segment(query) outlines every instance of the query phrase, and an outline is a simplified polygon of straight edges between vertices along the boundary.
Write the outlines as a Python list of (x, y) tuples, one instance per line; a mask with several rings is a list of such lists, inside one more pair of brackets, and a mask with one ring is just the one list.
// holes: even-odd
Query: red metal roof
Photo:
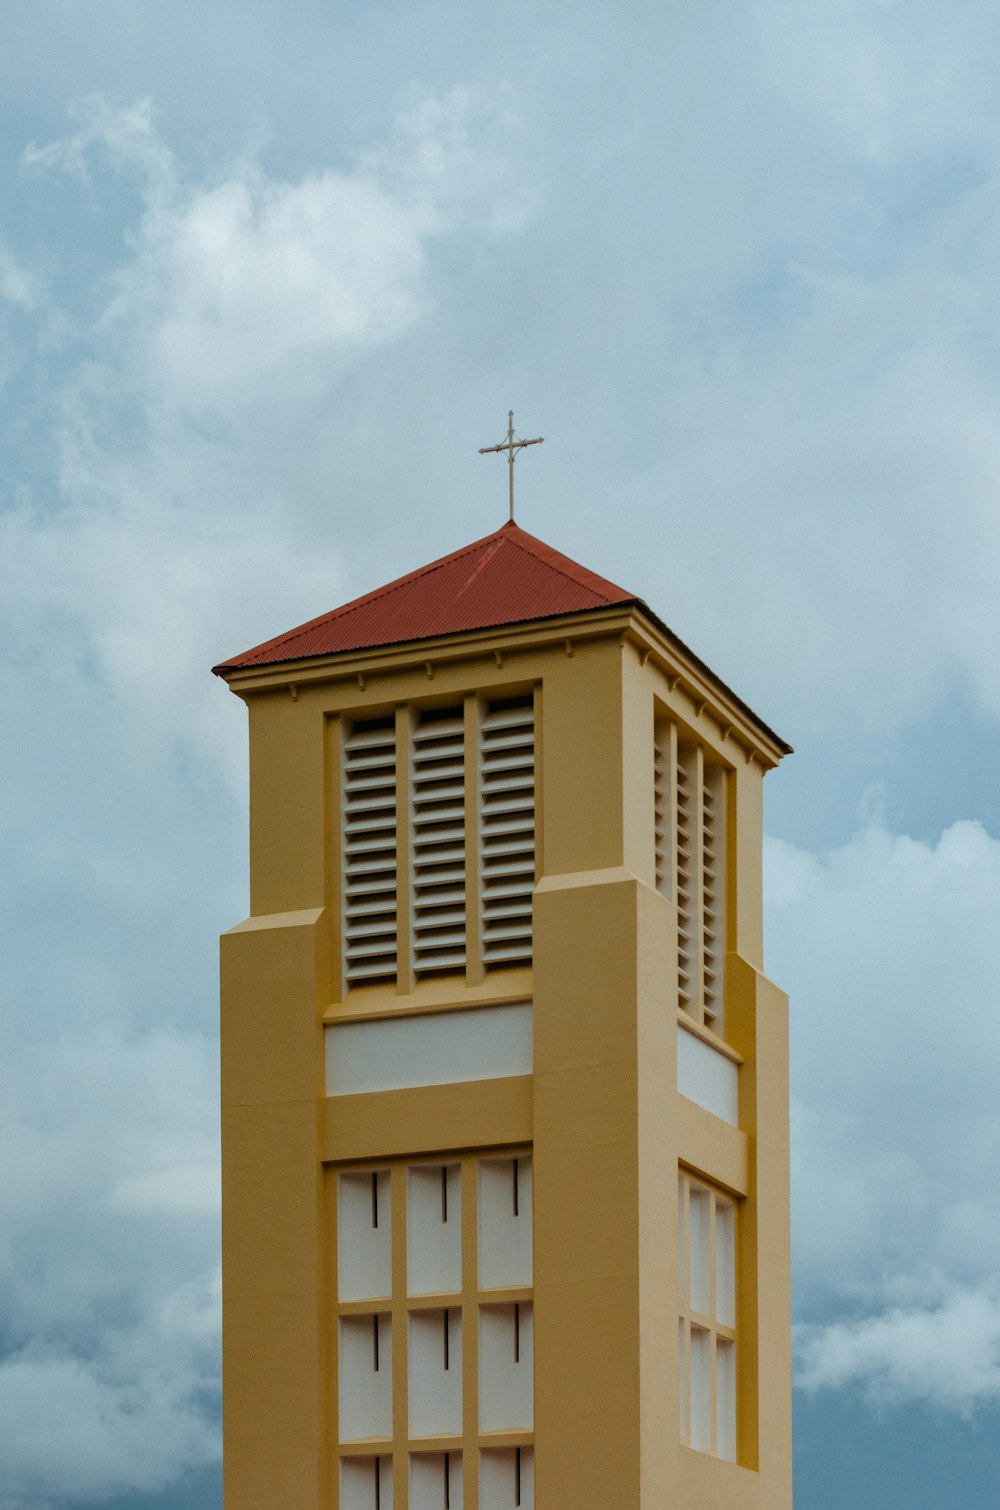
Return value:
[(636, 596), (613, 584), (509, 522), (494, 533), (213, 668), (217, 673), (351, 651), (637, 602)]
[(643, 600), (603, 578), (509, 522), (494, 533), (212, 668), (217, 674), (277, 664), (629, 604), (640, 607), (648, 618), (786, 754), (792, 749), (652, 612)]

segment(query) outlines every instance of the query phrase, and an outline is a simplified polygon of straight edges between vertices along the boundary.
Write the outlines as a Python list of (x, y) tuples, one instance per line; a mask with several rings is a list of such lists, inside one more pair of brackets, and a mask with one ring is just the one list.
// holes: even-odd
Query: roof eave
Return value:
[(633, 616), (636, 626), (647, 626), (655, 631), (655, 638), (672, 653), (672, 660), (687, 663), (678, 670), (687, 671), (690, 689), (696, 693), (710, 693), (725, 708), (733, 714), (733, 722), (748, 725), (753, 729), (774, 766), (783, 756), (794, 753), (792, 745), (775, 731), (709, 666), (688, 647), (648, 606), (643, 600), (636, 599)]
[(225, 662), (211, 669), (237, 694), (273, 686), (285, 686), (292, 680), (301, 684), (375, 669), (397, 670), (432, 657), (446, 656), (460, 646), (463, 659), (479, 653), (487, 639), (491, 647), (498, 636), (520, 641), (550, 626), (561, 626), (551, 637), (552, 642), (565, 637), (567, 632), (593, 634), (624, 626), (638, 598), (626, 602), (450, 632), (420, 639), (401, 640), (378, 645), (355, 647), (342, 651), (266, 663), (235, 666)]
[(768, 764), (775, 765), (793, 749), (640, 599), (635, 598), (616, 604), (428, 637), (264, 664), (235, 667), (224, 665), (213, 668), (236, 695), (308, 684), (336, 678), (366, 677), (381, 671), (401, 671), (433, 661), (473, 658), (484, 653), (509, 652), (523, 647), (525, 641), (540, 646), (572, 638), (627, 632), (645, 649), (662, 655), (668, 674), (680, 675), (696, 701), (711, 698), (730, 718), (734, 727), (742, 726)]

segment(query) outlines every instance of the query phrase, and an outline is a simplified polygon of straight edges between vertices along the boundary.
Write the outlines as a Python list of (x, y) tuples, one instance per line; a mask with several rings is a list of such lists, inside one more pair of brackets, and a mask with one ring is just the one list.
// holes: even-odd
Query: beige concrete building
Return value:
[(251, 915), (222, 938), (225, 1502), (228, 1510), (782, 1510), (791, 1506), (786, 999), (761, 973), (761, 781), (789, 748), (642, 603), (509, 523), (489, 537), (217, 668), (250, 714)]

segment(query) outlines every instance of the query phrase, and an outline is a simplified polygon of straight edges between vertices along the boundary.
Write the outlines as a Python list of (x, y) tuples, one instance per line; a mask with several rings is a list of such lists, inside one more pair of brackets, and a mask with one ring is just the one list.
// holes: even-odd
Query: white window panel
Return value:
[(514, 1449), (484, 1449), (480, 1455), (479, 1510), (534, 1510), (534, 1457), (532, 1448)]
[(678, 1217), (677, 1224), (678, 1264), (677, 1273), (678, 1293), (681, 1304), (686, 1306), (689, 1294), (688, 1263), (688, 1243), (686, 1209), (686, 1194), (687, 1182), (684, 1173), (678, 1172)]
[(412, 1454), (410, 1458), (410, 1481), (409, 1510), (463, 1510), (463, 1460), (461, 1452)]
[(343, 946), (347, 981), (359, 982), (395, 977), (397, 965), (397, 800), (395, 719), (387, 718), (357, 723), (346, 731), (343, 747), (342, 826), (343, 902)]
[(739, 1067), (735, 1062), (710, 1043), (690, 1032), (679, 1022), (677, 1028), (677, 1087), (680, 1093), (733, 1126), (739, 1126)]
[(736, 1388), (735, 1343), (719, 1336), (716, 1340), (716, 1455), (731, 1462), (736, 1460)]
[(689, 1196), (689, 1301), (691, 1309), (707, 1317), (711, 1315), (711, 1289), (710, 1194), (708, 1190), (691, 1184)]
[(344, 1457), (340, 1464), (340, 1510), (393, 1510), (393, 1468), (391, 1455), (376, 1457)]
[(691, 1447), (703, 1452), (711, 1452), (712, 1381), (711, 1376), (711, 1333), (706, 1329), (692, 1324), (690, 1330), (690, 1425)]
[(390, 1437), (392, 1433), (392, 1325), (389, 1315), (341, 1316), (339, 1328), (339, 1380), (340, 1440), (345, 1442)]
[(412, 1311), (409, 1318), (409, 1430), (412, 1437), (459, 1435), (462, 1429), (462, 1312), (457, 1307), (443, 1310)]
[(678, 1354), (679, 1374), (679, 1403), (680, 1441), (687, 1443), (690, 1438), (689, 1403), (689, 1389), (690, 1367), (688, 1352), (688, 1324), (682, 1316), (679, 1320)]
[(414, 1295), (454, 1293), (461, 1289), (461, 1188), (460, 1165), (436, 1165), (412, 1166), (408, 1172), (407, 1216), (407, 1247), (408, 1293)]
[(478, 1239), (479, 1289), (489, 1289), (532, 1285), (532, 1166), (530, 1156), (520, 1156), (516, 1158), (482, 1159), (479, 1166)]
[(736, 1321), (735, 1266), (735, 1213), (732, 1204), (716, 1196), (715, 1208), (716, 1318), (721, 1325), (735, 1329)]
[(349, 1301), (388, 1297), (391, 1293), (391, 1211), (389, 1170), (356, 1171), (338, 1174), (337, 1211), (338, 1246), (338, 1293), (340, 1301)]
[(533, 1312), (530, 1303), (508, 1305), (488, 1305), (480, 1308), (479, 1359), (479, 1402), (480, 1430), (484, 1432), (533, 1429)]

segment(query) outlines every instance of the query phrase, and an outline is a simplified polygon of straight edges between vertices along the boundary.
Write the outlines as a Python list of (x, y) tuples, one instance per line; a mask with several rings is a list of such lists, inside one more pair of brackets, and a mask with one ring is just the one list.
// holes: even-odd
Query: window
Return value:
[(736, 1366), (736, 1210), (733, 1202), (719, 1191), (681, 1170), (678, 1185), (678, 1251), (680, 1438), (686, 1445), (731, 1461), (736, 1461), (737, 1415)]
[(677, 726), (668, 718), (658, 718), (655, 724), (653, 774), (653, 840), (656, 889), (676, 902), (678, 913), (678, 1005), (691, 1016), (719, 1032), (722, 1025), (725, 936), (725, 827), (726, 771), (720, 766), (707, 763), (702, 746), (680, 740)]
[[(341, 806), (342, 902), (344, 972), (348, 986), (396, 979), (400, 972), (417, 977), (467, 969), (472, 951), (485, 967), (530, 962), (535, 861), (534, 700), (530, 695), (489, 701), (471, 695), (460, 705), (414, 710), (401, 720), (392, 715), (344, 723)], [(405, 855), (400, 850), (400, 835), (406, 833)]]
[[(393, 1162), (385, 1167), (331, 1171), (330, 1194), (335, 1206), (337, 1269), (335, 1296), (339, 1399), (335, 1430), (342, 1505), (351, 1510), (392, 1507), (392, 1460), (408, 1463), (410, 1510), (461, 1510), (467, 1461), (478, 1464), (481, 1510), (533, 1510), (532, 1165), (530, 1151), (521, 1149), (482, 1156), (460, 1154), (445, 1161)], [(393, 1391), (394, 1370), (405, 1377), (405, 1388)]]

